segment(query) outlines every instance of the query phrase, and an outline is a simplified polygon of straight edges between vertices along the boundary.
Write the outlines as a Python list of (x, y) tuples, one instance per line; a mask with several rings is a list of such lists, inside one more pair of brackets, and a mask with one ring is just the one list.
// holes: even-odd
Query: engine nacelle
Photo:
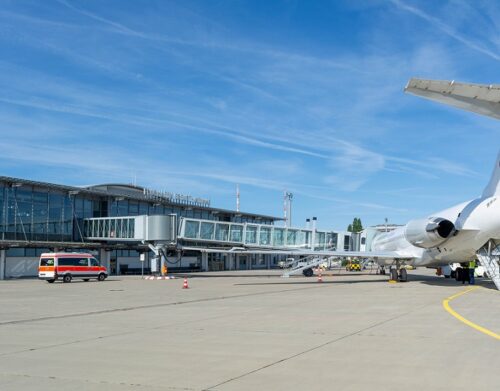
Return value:
[(439, 246), (452, 236), (455, 231), (455, 225), (450, 221), (443, 218), (435, 218), (433, 217), (428, 219), (412, 220), (406, 225), (404, 231), (406, 240), (415, 246), (423, 248), (430, 248)]

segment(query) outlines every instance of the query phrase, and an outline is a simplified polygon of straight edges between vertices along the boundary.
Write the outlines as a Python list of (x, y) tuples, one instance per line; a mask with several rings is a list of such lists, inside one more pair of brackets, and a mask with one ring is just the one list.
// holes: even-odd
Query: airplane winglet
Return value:
[(491, 197), (496, 195), (500, 195), (500, 152), (499, 152), (496, 159), (494, 168), (489, 182), (483, 192), (483, 198)]

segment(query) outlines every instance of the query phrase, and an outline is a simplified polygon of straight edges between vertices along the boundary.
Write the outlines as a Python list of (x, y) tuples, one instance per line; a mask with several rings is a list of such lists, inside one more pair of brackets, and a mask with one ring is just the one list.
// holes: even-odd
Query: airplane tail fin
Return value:
[(488, 184), (484, 190), (483, 193), (483, 198), (491, 197), (496, 195), (500, 195), (500, 151), (496, 158), (495, 164), (492, 175)]

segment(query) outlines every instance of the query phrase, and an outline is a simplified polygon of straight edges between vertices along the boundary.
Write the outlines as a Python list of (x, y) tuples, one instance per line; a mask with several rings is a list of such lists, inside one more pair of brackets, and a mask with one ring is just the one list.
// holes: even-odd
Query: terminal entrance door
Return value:
[(209, 253), (208, 256), (208, 270), (211, 271), (223, 271), (224, 269), (224, 260), (221, 256), (221, 254), (213, 253)]
[(110, 266), (109, 275), (117, 275), (117, 261), (115, 257), (112, 257), (110, 260)]
[(239, 255), (239, 261), (237, 266), (238, 268), (238, 270), (247, 270), (248, 266), (247, 265), (248, 260), (247, 259), (247, 255)]

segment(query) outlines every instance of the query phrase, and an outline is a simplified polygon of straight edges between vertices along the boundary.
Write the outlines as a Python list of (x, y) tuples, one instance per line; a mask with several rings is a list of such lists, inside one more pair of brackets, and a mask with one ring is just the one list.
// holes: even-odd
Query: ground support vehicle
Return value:
[(69, 283), (75, 278), (83, 279), (84, 281), (88, 281), (92, 278), (96, 278), (99, 282), (106, 279), (108, 275), (106, 267), (100, 265), (99, 261), (90, 254), (86, 253), (43, 253), (40, 258), (38, 278), (46, 281), (52, 283), (59, 279), (65, 283)]

